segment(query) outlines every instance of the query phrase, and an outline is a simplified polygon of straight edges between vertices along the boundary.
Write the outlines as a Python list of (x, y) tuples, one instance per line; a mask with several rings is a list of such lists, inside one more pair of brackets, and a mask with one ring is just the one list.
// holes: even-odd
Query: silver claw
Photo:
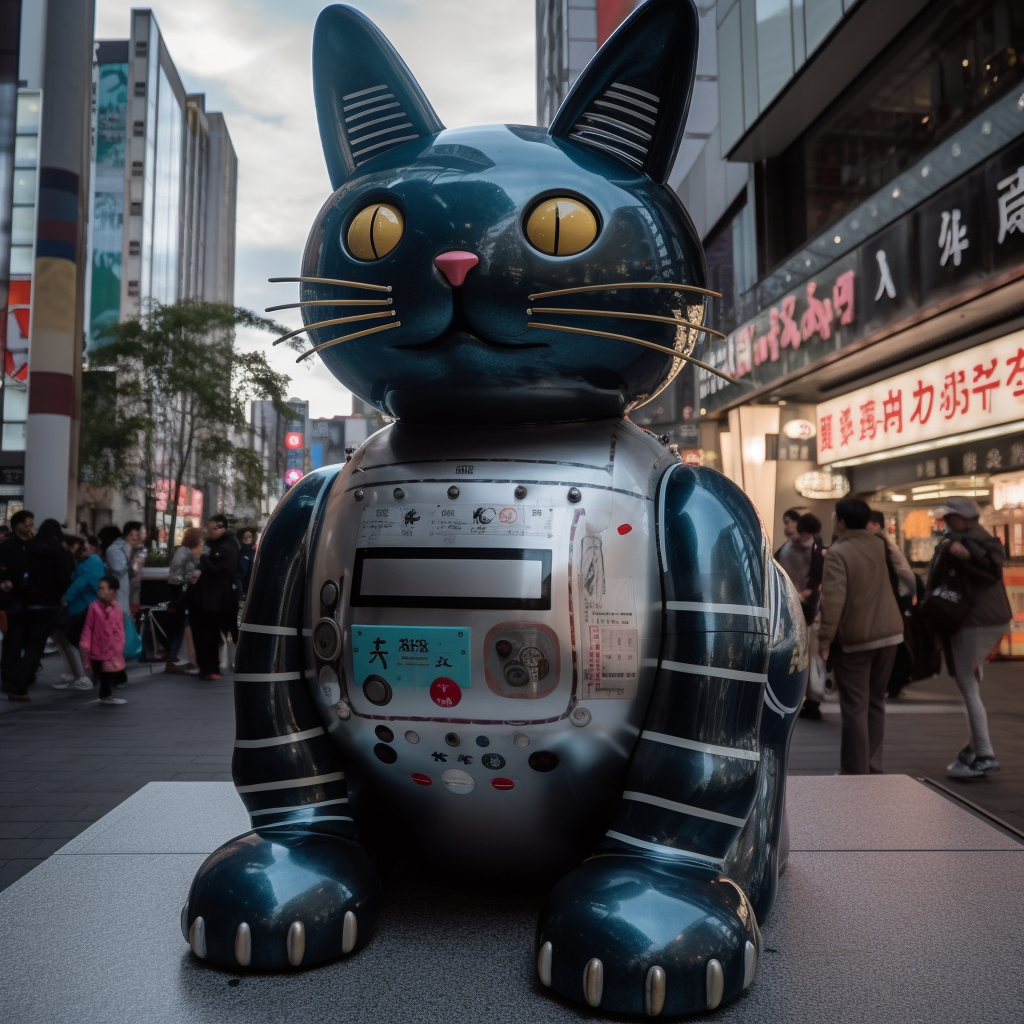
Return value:
[(552, 955), (553, 949), (551, 941), (543, 943), (538, 953), (537, 960), (537, 968), (539, 977), (543, 985), (547, 987), (551, 986)]
[(714, 1010), (721, 1004), (724, 988), (724, 975), (721, 963), (716, 959), (710, 959), (707, 964), (706, 973), (706, 993), (707, 1009)]
[(746, 990), (753, 982), (757, 968), (758, 956), (755, 945), (751, 941), (747, 940), (745, 944), (744, 955), (744, 971), (743, 990)]
[(649, 1016), (659, 1016), (664, 1006), (665, 996), (666, 975), (664, 969), (659, 966), (652, 966), (647, 974), (645, 984), (645, 997), (644, 1001), (645, 1011)]
[(603, 965), (601, 959), (593, 958), (587, 963), (584, 971), (583, 986), (585, 999), (590, 1006), (596, 1008), (600, 1006), (603, 990)]
[(245, 922), (241, 922), (237, 929), (234, 944), (234, 950), (236, 959), (239, 965), (243, 967), (248, 967), (251, 960), (251, 931), (249, 925)]
[(305, 938), (304, 927), (301, 921), (294, 921), (289, 928), (287, 936), (287, 952), (289, 963), (294, 967), (301, 966), (305, 949)]
[(355, 947), (357, 939), (357, 919), (354, 911), (349, 911), (345, 913), (343, 924), (342, 943), (342, 952), (345, 954), (351, 953)]
[(189, 942), (192, 950), (195, 955), (200, 958), (206, 958), (205, 922), (202, 916), (197, 916), (192, 923), (189, 929)]

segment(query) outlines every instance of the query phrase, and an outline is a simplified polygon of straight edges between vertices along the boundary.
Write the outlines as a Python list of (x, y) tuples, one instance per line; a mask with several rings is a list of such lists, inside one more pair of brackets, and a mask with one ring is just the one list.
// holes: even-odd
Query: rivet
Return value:
[(299, 921), (293, 921), (289, 928), (287, 936), (287, 954), (289, 962), (293, 967), (301, 966), (305, 950), (305, 937), (303, 924)]
[(405, 498), (405, 493), (404, 489), (400, 487), (395, 487), (393, 493), (395, 500), (401, 500)]
[(571, 503), (577, 503), (582, 499), (582, 495), (579, 489), (575, 487), (571, 487), (568, 492), (568, 501)]
[(205, 923), (202, 916), (197, 916), (190, 927), (189, 932), (189, 942), (193, 952), (198, 958), (206, 958)]
[(354, 499), (357, 503), (363, 501), (364, 497), (364, 491), (361, 489), (357, 489), (354, 493)]
[(542, 944), (538, 953), (537, 962), (538, 975), (542, 983), (547, 987), (551, 987), (552, 953), (552, 943), (548, 941)]
[(707, 1009), (714, 1010), (721, 1004), (724, 988), (724, 975), (721, 963), (716, 959), (710, 959), (707, 964), (706, 973), (706, 1001)]
[(652, 966), (647, 974), (645, 982), (645, 1012), (650, 1016), (659, 1016), (664, 1006), (666, 976), (664, 969), (659, 966)]
[(234, 945), (235, 958), (240, 966), (245, 967), (249, 966), (251, 958), (251, 931), (249, 925), (245, 922), (241, 922), (238, 927), (235, 938)]
[(357, 939), (357, 921), (356, 916), (353, 911), (347, 911), (344, 917), (342, 939), (342, 952), (346, 954), (350, 953), (355, 947)]
[(458, 487), (452, 484), (447, 491), (447, 495), (449, 499), (454, 500), (458, 498), (460, 494), (460, 491)]
[(514, 497), (519, 500), (520, 500), (526, 497), (528, 492), (526, 487), (522, 485), (518, 485), (514, 491)]
[(584, 995), (587, 1002), (593, 1008), (599, 1007), (603, 993), (603, 965), (601, 959), (593, 958), (586, 964), (583, 981)]

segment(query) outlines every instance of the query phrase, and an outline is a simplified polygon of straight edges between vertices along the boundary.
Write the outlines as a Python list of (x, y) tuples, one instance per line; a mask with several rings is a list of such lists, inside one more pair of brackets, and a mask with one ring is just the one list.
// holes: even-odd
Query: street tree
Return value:
[(88, 377), (99, 376), (84, 389), (80, 461), (82, 481), (93, 486), (128, 489), (142, 473), (144, 518), (152, 537), (156, 521), (156, 481), (170, 481), (167, 503), (172, 515), (167, 544), (168, 556), (173, 548), (175, 520), (189, 468), (199, 468), (229, 485), (239, 499), (258, 502), (265, 484), (265, 469), (245, 438), (249, 400), (271, 400), (283, 415), (288, 411), (283, 401), (289, 378), (272, 370), (263, 353), (239, 351), (233, 331), (238, 325), (284, 334), (284, 326), (244, 309), (225, 304), (185, 301), (168, 306), (153, 301), (138, 317), (111, 326), (105, 343), (91, 353)]

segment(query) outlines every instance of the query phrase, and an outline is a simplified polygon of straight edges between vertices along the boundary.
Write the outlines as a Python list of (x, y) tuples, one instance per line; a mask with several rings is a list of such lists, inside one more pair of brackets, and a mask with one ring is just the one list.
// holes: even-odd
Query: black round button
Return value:
[(511, 662), (505, 665), (504, 672), (505, 680), (510, 686), (517, 687), (525, 686), (530, 680), (530, 675), (527, 669), (522, 665), (517, 662)]
[(393, 493), (395, 500), (403, 500), (405, 496), (404, 488), (399, 487), (395, 487)]
[(571, 503), (577, 503), (582, 499), (582, 495), (579, 489), (575, 487), (571, 487), (568, 492), (568, 501)]
[(375, 730), (376, 736), (385, 743), (391, 743), (394, 739), (394, 733), (390, 728), (384, 725), (378, 725)]
[(502, 658), (507, 658), (512, 653), (513, 645), (508, 639), (501, 639), (496, 642), (495, 647), (496, 653)]
[(487, 769), (496, 771), (502, 769), (505, 765), (505, 760), (501, 755), (494, 753), (490, 753), (481, 756), (481, 762)]
[(545, 751), (537, 751), (529, 756), (528, 763), (531, 768), (539, 772), (548, 772), (556, 768), (559, 762), (558, 756), (551, 752)]
[(514, 497), (518, 500), (525, 498), (527, 494), (527, 487), (520, 485), (515, 488), (514, 493)]
[(381, 706), (386, 705), (392, 698), (392, 690), (388, 682), (378, 675), (370, 675), (363, 682), (363, 693), (367, 700), (376, 705)]
[(395, 750), (386, 744), (381, 743), (374, 746), (374, 752), (378, 759), (387, 764), (392, 764), (396, 762), (398, 756)]
[(453, 485), (447, 489), (447, 495), (449, 499), (454, 500), (458, 498), (460, 494), (460, 490), (457, 486)]
[(332, 618), (322, 618), (315, 627), (313, 633), (313, 646), (317, 656), (326, 661), (330, 661), (337, 657), (341, 647), (341, 641), (340, 630)]
[(321, 589), (320, 595), (322, 603), (326, 606), (331, 607), (336, 603), (339, 595), (339, 590), (337, 584), (333, 581), (328, 580), (323, 585)]
[(445, 735), (445, 740), (446, 744), (453, 747), (457, 747), (460, 743), (460, 739), (458, 735), (452, 732)]

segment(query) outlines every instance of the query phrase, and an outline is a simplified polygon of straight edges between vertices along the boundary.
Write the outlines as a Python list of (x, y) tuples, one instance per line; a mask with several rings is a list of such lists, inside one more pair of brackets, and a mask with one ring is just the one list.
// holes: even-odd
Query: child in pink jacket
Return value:
[(126, 704), (125, 699), (113, 696), (112, 686), (126, 681), (124, 652), (125, 640), (123, 613), (118, 600), (119, 580), (109, 575), (101, 578), (97, 586), (98, 599), (89, 606), (80, 641), (80, 648), (83, 661), (86, 665), (91, 665), (93, 676), (100, 682), (99, 702), (105, 704)]

